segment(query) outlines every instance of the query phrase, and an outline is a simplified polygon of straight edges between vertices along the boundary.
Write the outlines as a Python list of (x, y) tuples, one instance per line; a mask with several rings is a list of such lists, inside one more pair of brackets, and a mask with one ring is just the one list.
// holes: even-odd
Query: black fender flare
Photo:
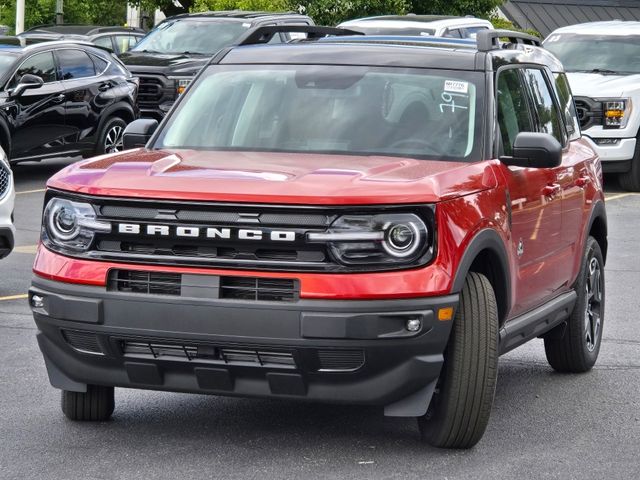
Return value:
[(597, 219), (601, 219), (604, 227), (603, 237), (601, 240), (605, 243), (601, 246), (602, 248), (603, 260), (606, 262), (608, 243), (607, 239), (608, 231), (607, 217), (605, 204), (604, 200), (600, 200), (595, 201), (590, 213), (589, 219), (583, 242), (583, 249), (587, 239), (587, 237)]
[(100, 117), (100, 121), (97, 129), (95, 135), (98, 135), (101, 131), (104, 124), (107, 120), (112, 117), (114, 112), (122, 110), (126, 110), (130, 114), (131, 118), (135, 120), (136, 116), (133, 107), (127, 103), (123, 101), (119, 101), (111, 105), (110, 105), (103, 110)]
[(500, 308), (505, 318), (511, 307), (511, 280), (509, 264), (509, 259), (504, 242), (498, 233), (494, 230), (490, 228), (485, 228), (476, 233), (468, 245), (457, 268), (454, 278), (452, 289), (452, 293), (458, 293), (462, 290), (466, 278), (474, 261), (483, 250), (489, 250), (494, 254), (498, 261), (498, 265), (495, 265), (497, 274), (500, 276), (499, 281), (504, 284), (505, 291), (504, 294), (499, 296), (502, 300)]

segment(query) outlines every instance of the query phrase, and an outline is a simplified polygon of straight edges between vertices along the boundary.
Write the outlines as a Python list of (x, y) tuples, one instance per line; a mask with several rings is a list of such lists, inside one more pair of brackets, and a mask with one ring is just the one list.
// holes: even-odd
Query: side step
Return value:
[(510, 351), (533, 338), (540, 336), (549, 331), (560, 324), (569, 317), (572, 312), (577, 299), (577, 294), (573, 290), (555, 298), (547, 303), (520, 316), (507, 321), (500, 331), (499, 336), (499, 354), (501, 355)]

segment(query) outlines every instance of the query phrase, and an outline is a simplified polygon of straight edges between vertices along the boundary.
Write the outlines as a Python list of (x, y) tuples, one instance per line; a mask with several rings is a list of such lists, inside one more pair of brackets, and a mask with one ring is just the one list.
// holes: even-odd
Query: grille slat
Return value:
[(125, 270), (115, 270), (110, 273), (109, 284), (109, 289), (122, 292), (145, 294), (168, 295), (179, 296), (181, 293), (181, 274), (177, 274), (160, 272), (152, 272)]
[(269, 279), (245, 277), (221, 277), (220, 288), (220, 298), (231, 299), (237, 299), (263, 301), (273, 301), (292, 302), (298, 300), (298, 295), (296, 287), (296, 281), (288, 279)]
[(84, 353), (103, 354), (102, 350), (98, 342), (97, 334), (92, 333), (70, 330), (63, 330), (62, 333), (65, 340), (69, 345), (77, 351)]
[(364, 355), (364, 351), (360, 350), (320, 350), (317, 352), (319, 363), (319, 371), (323, 371), (327, 372), (334, 371), (351, 371), (356, 370), (362, 366), (365, 360)]

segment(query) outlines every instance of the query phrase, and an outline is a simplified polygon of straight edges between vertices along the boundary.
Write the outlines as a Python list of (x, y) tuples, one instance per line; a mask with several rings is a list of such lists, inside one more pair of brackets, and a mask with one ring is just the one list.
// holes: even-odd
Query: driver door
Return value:
[(44, 84), (40, 88), (27, 89), (20, 96), (10, 97), (6, 105), (6, 112), (9, 119), (13, 124), (14, 132), (12, 138), (11, 155), (12, 159), (48, 156), (64, 151), (64, 144), (63, 139), (66, 132), (63, 88), (57, 76), (57, 70), (53, 55), (51, 51), (32, 54), (20, 65), (14, 74), (8, 85), (9, 89), (15, 88), (24, 74), (30, 74), (43, 78)]

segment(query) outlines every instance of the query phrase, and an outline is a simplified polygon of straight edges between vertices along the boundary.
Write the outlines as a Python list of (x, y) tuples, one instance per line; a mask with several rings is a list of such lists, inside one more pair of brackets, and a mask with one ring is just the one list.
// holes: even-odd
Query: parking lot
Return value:
[(103, 423), (72, 423), (61, 415), (59, 392), (50, 386), (35, 337), (35, 328), (26, 300), (36, 246), (46, 179), (72, 160), (59, 160), (38, 164), (24, 164), (16, 167), (16, 199), (15, 222), (18, 230), (15, 251), (0, 263), (3, 280), (0, 284), (0, 477), (9, 478), (292, 478), (636, 478), (640, 443), (640, 344), (638, 281), (640, 266), (637, 248), (640, 225), (640, 196), (622, 192), (608, 179), (609, 254), (606, 271), (607, 309), (601, 354), (594, 370), (581, 376), (554, 373), (546, 361), (541, 340), (536, 340), (501, 358), (496, 398), (489, 427), (482, 441), (471, 451), (449, 451), (433, 449), (420, 444), (417, 427), (412, 419), (385, 418), (379, 409), (261, 400), (254, 400), (118, 389), (113, 420)]

